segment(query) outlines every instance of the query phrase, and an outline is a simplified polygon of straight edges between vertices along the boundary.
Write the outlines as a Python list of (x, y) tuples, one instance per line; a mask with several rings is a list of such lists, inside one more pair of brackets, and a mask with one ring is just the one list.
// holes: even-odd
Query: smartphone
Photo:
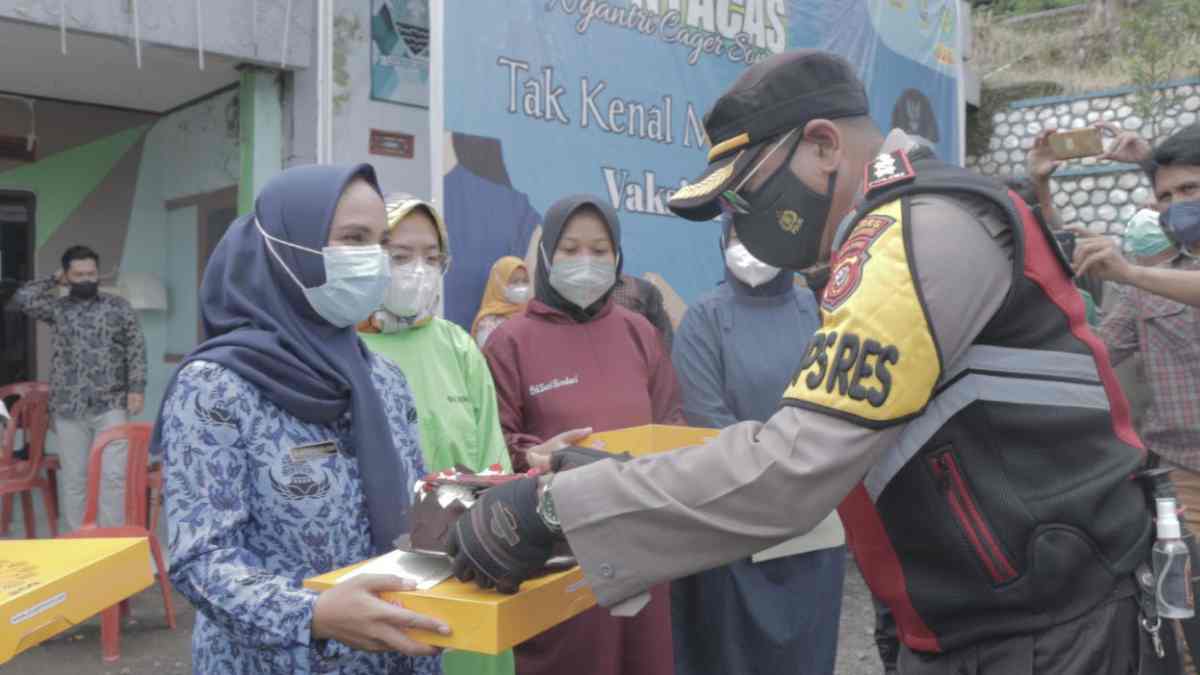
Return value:
[(1073, 261), (1076, 245), (1076, 240), (1077, 236), (1074, 232), (1058, 231), (1053, 234), (1060, 247), (1066, 260), (1069, 264)]
[(1049, 143), (1056, 159), (1063, 160), (1074, 159), (1099, 155), (1104, 153), (1101, 129), (1094, 127), (1057, 132), (1049, 136)]

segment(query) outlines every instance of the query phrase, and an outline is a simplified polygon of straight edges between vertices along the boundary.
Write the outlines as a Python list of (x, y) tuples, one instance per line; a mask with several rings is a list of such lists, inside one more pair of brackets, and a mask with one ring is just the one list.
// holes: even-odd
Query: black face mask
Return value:
[(98, 293), (98, 282), (92, 281), (87, 282), (71, 283), (69, 286), (69, 292), (72, 297), (79, 300), (89, 300), (95, 298)]
[(793, 271), (799, 271), (812, 266), (820, 259), (822, 239), (832, 203), (837, 173), (830, 174), (826, 194), (818, 194), (806, 186), (789, 168), (793, 156), (801, 141), (797, 139), (780, 168), (755, 192), (733, 202), (735, 209), (734, 224), (740, 240), (755, 257), (770, 265)]

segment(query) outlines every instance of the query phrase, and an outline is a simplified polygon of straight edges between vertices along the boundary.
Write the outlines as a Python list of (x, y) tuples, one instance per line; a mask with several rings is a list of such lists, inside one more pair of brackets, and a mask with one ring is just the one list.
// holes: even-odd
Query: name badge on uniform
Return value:
[(296, 446), (292, 447), (289, 451), (291, 461), (296, 462), (303, 462), (323, 459), (337, 454), (337, 446), (336, 442), (331, 440), (315, 443)]

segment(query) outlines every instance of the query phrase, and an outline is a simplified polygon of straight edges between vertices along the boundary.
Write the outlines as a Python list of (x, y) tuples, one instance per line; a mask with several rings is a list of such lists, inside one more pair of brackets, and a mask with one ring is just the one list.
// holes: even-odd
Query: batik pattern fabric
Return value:
[[(198, 675), (251, 675), (305, 673), (432, 675), (441, 672), (440, 659), (355, 651), (337, 641), (313, 639), (310, 628), (317, 595), (301, 587), (304, 579), (370, 558), (374, 553), (348, 412), (331, 425), (305, 423), (268, 401), (258, 389), (227, 368), (211, 362), (195, 361), (182, 368), (163, 407), (163, 440), (171, 581), (198, 610), (193, 636), (192, 671)], [(424, 474), (414, 401), (401, 370), (383, 359), (372, 358), (372, 380), (381, 395), (396, 448), (412, 481)], [(410, 492), (411, 484), (395, 487)]]
[(13, 307), (35, 319), (52, 325), (51, 409), (56, 415), (73, 418), (88, 417), (126, 408), (128, 393), (144, 393), (147, 375), (147, 361), (144, 337), (137, 314), (126, 299), (103, 292), (88, 300), (59, 296), (57, 281), (52, 276), (26, 283), (14, 296)]

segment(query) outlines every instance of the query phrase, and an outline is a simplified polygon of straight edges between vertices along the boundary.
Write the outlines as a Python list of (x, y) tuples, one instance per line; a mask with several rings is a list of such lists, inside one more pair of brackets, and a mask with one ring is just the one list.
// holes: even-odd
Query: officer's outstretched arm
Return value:
[(709, 444), (624, 463), (604, 461), (556, 476), (552, 490), (565, 535), (601, 603), (610, 606), (640, 593), (654, 584), (740, 559), (812, 528), (853, 491), (856, 499), (870, 498), (870, 481), (886, 480), (888, 459), (923, 412), (947, 365), (956, 362), (998, 309), (1010, 286), (1012, 274), (1004, 227), (982, 209), (940, 197), (914, 197), (909, 208), (885, 207), (859, 225), (841, 250), (823, 301), (824, 325), (808, 346), (804, 360), (779, 412), (764, 424), (745, 423), (729, 427)]

